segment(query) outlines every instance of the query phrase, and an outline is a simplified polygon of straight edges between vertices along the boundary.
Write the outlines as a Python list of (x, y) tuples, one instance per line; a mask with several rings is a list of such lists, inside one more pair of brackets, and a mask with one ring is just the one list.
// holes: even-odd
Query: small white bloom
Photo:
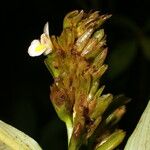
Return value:
[(31, 44), (28, 49), (28, 54), (32, 57), (39, 56), (44, 53), (44, 52), (46, 49), (46, 47), (40, 43), (40, 41), (36, 39), (37, 40), (33, 40), (31, 43)]
[(36, 39), (31, 42), (31, 44), (28, 49), (28, 53), (31, 57), (40, 56), (42, 54), (47, 55), (52, 52), (53, 46), (53, 45), (49, 36), (49, 32), (48, 23), (46, 23), (44, 27), (44, 33), (41, 35), (40, 40), (38, 40)]

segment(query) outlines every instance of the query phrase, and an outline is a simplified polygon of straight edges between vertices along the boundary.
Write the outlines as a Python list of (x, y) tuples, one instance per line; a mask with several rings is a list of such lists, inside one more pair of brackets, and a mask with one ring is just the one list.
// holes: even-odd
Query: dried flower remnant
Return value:
[[(116, 129), (115, 127), (118, 122), (125, 112), (125, 104), (130, 100), (122, 95), (115, 97), (111, 94), (103, 94), (104, 86), (100, 84), (100, 80), (103, 74), (104, 74), (108, 67), (104, 62), (107, 54), (108, 49), (106, 45), (106, 36), (102, 27), (102, 24), (112, 15), (100, 15), (98, 11), (94, 12), (86, 13), (82, 10), (80, 11), (76, 10), (69, 13), (64, 17), (63, 26), (63, 30), (59, 37), (54, 35), (50, 36), (44, 32), (44, 35), (48, 36), (48, 38), (44, 44), (43, 44), (41, 36), (40, 45), (47, 47), (42, 49), (42, 53), (44, 53), (46, 49), (50, 49), (50, 53), (46, 54), (45, 63), (47, 67), (54, 79), (54, 83), (51, 87), (51, 91), (50, 98), (53, 105), (60, 119), (66, 123), (68, 134), (68, 150), (76, 150), (80, 149), (83, 145), (90, 149), (100, 150), (102, 146), (102, 148), (109, 149), (113, 149), (119, 145), (125, 136), (125, 132), (121, 130)], [(38, 48), (35, 46), (34, 51)]]

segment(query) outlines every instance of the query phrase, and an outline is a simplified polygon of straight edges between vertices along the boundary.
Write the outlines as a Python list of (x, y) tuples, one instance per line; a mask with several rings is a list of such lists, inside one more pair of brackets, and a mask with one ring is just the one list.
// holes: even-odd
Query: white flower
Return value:
[(33, 40), (31, 43), (31, 44), (28, 49), (28, 54), (32, 57), (37, 56), (41, 56), (39, 55), (43, 54), (46, 49), (46, 47), (40, 43), (40, 41), (36, 39), (37, 40)]
[(28, 53), (31, 57), (40, 56), (41, 54), (48, 55), (51, 51), (52, 53), (53, 46), (51, 40), (49, 36), (49, 32), (48, 23), (46, 23), (44, 27), (44, 33), (41, 35), (40, 40), (36, 39), (31, 42), (31, 44), (28, 49)]

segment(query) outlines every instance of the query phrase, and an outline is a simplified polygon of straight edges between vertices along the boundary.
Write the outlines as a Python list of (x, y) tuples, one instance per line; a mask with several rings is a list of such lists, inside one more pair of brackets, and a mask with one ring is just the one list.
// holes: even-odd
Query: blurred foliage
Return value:
[[(140, 52), (143, 56), (146, 59), (150, 60), (150, 37), (147, 35), (146, 28), (149, 28), (148, 27), (147, 23), (143, 29), (138, 26), (134, 21), (129, 19), (129, 18), (122, 16), (114, 16), (112, 20), (112, 23), (119, 29), (121, 29), (119, 32), (122, 32), (121, 30), (125, 31), (127, 31), (127, 33), (122, 33), (122, 35), (119, 40), (118, 43), (115, 44), (114, 48), (112, 48), (112, 52), (109, 59), (108, 59), (110, 66), (111, 69), (109, 74), (108, 74), (111, 78), (116, 77), (121, 73), (125, 71), (133, 62), (136, 56), (137, 56), (138, 50), (142, 51)], [(120, 41), (122, 42), (119, 42)]]
[(110, 68), (109, 71), (108, 75), (110, 78), (114, 78), (118, 76), (121, 73), (128, 68), (131, 63), (132, 63), (136, 53), (137, 47), (135, 46), (137, 46), (135, 41), (131, 40), (125, 41), (126, 40), (119, 42), (114, 49), (113, 53), (111, 54), (109, 59), (108, 60), (109, 65), (110, 63), (109, 68)]
[(146, 36), (142, 38), (141, 41), (141, 47), (143, 51), (143, 53), (147, 60), (148, 58), (150, 61), (150, 37), (146, 37)]
[(40, 142), (42, 146), (43, 149), (46, 150), (54, 149), (58, 150), (56, 149), (66, 150), (67, 148), (67, 141), (66, 143), (67, 136), (65, 130), (66, 132), (65, 124), (61, 122), (61, 121), (57, 119), (59, 118), (51, 118), (49, 122), (43, 127), (41, 134), (41, 138)]

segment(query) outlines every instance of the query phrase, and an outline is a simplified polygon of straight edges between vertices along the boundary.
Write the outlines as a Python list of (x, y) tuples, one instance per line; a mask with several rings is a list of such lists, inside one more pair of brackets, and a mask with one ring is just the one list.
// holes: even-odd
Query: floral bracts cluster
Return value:
[(110, 150), (116, 148), (121, 142), (125, 136), (125, 132), (121, 130), (116, 128), (116, 125), (122, 116), (125, 112), (125, 105), (128, 101), (128, 99), (122, 95), (114, 97), (111, 93), (103, 94), (104, 86), (100, 84), (100, 79), (106, 70), (108, 66), (104, 63), (107, 53), (106, 40), (106, 36), (101, 26), (111, 15), (100, 15), (98, 11), (94, 12), (86, 13), (83, 11), (77, 11), (77, 10), (67, 14), (64, 19), (63, 26), (63, 30), (60, 36), (49, 36), (48, 28), (48, 24), (46, 24), (45, 28), (40, 40), (34, 40), (29, 48), (28, 52), (33, 56), (37, 56), (43, 53), (46, 55), (45, 63), (48, 69), (52, 75), (54, 79), (54, 83), (51, 87), (51, 91), (50, 98), (53, 105), (60, 119), (66, 123), (68, 134), (68, 150), (77, 150), (84, 146), (86, 149), (105, 150), (109, 149)]

